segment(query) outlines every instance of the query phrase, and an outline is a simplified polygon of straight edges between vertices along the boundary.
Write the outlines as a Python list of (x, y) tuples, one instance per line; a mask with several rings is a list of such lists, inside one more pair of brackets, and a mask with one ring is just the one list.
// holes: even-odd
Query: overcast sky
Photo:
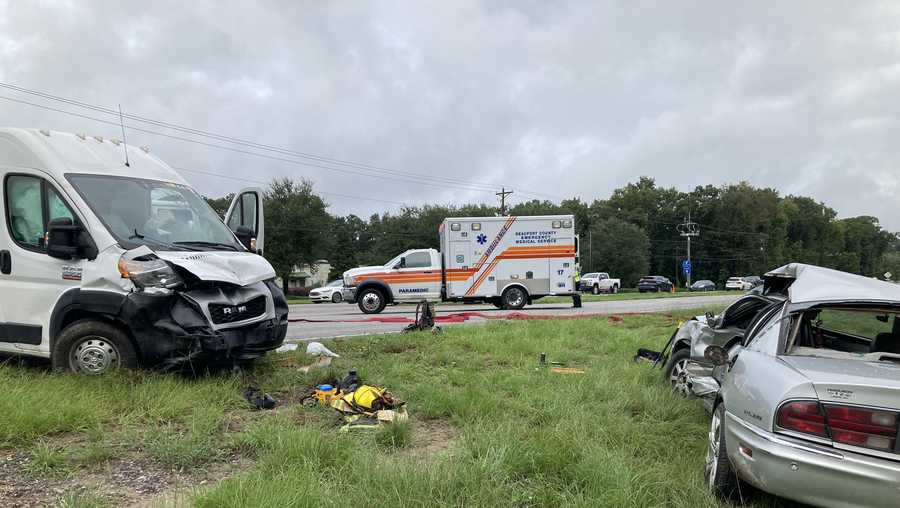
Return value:
[[(138, 132), (129, 133), (130, 142), (147, 145), (172, 166), (262, 180), (281, 174), (307, 177), (325, 194), (333, 213), (367, 214), (397, 208), (397, 204), (344, 197), (340, 194), (413, 204), (494, 201), (493, 191), (475, 190), (463, 181), (515, 188), (513, 202), (537, 196), (578, 196), (590, 202), (645, 174), (683, 190), (743, 180), (824, 201), (842, 216), (875, 215), (891, 230), (900, 230), (900, 2), (751, 2), (650, 2), (448, 1), (172, 2), (0, 1), (0, 81), (115, 109), (119, 103), (129, 113), (288, 149), (420, 175), (378, 179), (369, 169), (338, 166), (355, 174), (244, 155)], [(118, 137), (114, 127), (0, 99), (0, 125), (31, 126)], [(242, 182), (184, 172), (201, 193), (215, 196), (236, 190)], [(97, 113), (0, 88), (0, 95), (109, 119)]]

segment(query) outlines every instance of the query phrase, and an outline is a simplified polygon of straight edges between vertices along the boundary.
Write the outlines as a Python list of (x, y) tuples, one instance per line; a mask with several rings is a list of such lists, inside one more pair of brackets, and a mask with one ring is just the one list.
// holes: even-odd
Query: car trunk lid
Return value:
[[(853, 355), (860, 359), (847, 359), (810, 356), (784, 356), (782, 359), (811, 381), (820, 400), (825, 403), (832, 402), (845, 404), (864, 405), (900, 410), (900, 364), (893, 361), (877, 361), (870, 355)], [(883, 358), (900, 359), (899, 355), (879, 354)]]

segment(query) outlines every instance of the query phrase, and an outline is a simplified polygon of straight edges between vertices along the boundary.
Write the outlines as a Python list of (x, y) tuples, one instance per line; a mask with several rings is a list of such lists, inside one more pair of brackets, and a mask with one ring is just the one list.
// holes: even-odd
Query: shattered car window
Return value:
[(875, 308), (843, 309), (826, 308), (808, 311), (803, 314), (793, 340), (796, 354), (813, 354), (825, 350), (855, 355), (861, 359), (866, 359), (865, 355), (883, 353), (900, 354), (900, 322), (896, 310), (884, 310)]

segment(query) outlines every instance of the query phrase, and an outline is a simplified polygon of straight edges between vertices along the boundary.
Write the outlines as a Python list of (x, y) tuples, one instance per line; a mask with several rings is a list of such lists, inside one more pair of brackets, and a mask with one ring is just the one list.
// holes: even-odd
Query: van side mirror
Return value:
[(256, 253), (255, 244), (253, 237), (253, 233), (252, 229), (246, 226), (240, 226), (235, 229), (235, 234), (240, 242), (248, 251)]
[(84, 229), (79, 225), (75, 225), (71, 218), (57, 218), (49, 221), (48, 228), (46, 246), (46, 251), (49, 256), (59, 259), (68, 260), (83, 257), (80, 247), (80, 237)]

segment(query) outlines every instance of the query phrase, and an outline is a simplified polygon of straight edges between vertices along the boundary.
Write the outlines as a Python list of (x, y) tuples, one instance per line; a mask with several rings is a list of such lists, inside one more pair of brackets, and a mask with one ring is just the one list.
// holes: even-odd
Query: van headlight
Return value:
[(161, 259), (156, 257), (141, 259), (126, 259), (123, 255), (118, 262), (118, 269), (122, 277), (131, 280), (134, 285), (140, 289), (156, 288), (161, 289), (171, 289), (182, 284), (183, 280), (173, 269), (170, 265)]

